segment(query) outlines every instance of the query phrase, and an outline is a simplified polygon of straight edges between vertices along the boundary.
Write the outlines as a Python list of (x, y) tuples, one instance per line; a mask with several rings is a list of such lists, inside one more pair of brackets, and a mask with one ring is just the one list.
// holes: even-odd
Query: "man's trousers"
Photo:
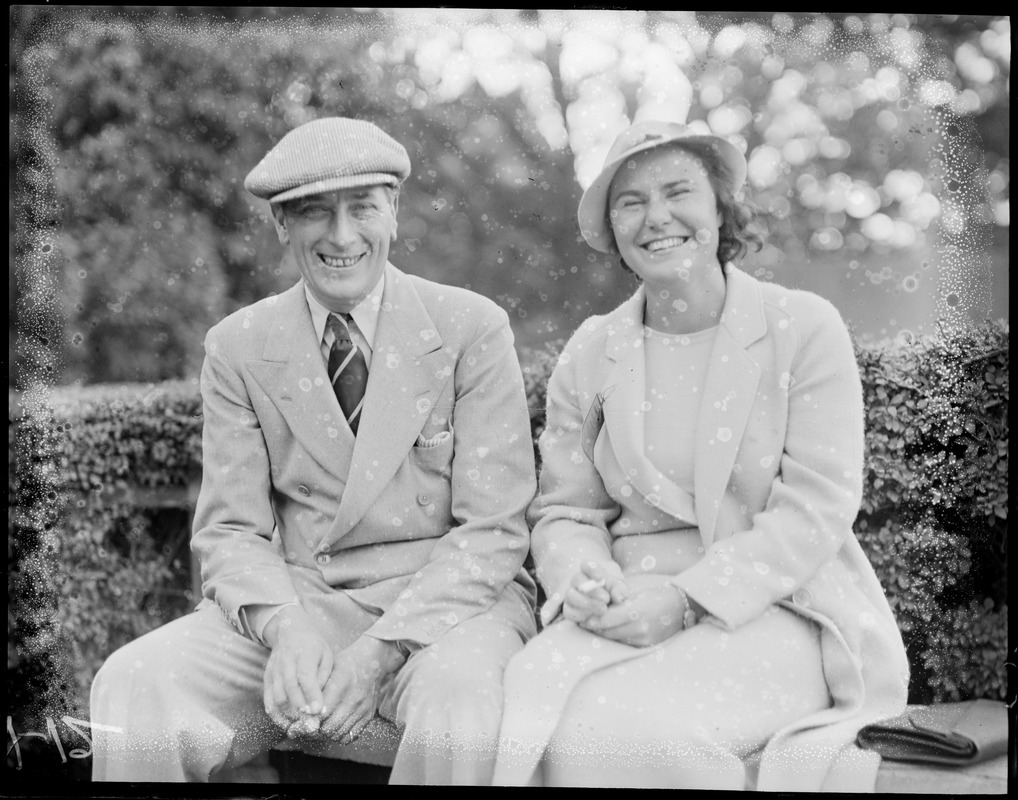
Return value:
[[(115, 652), (96, 675), (91, 692), (91, 721), (102, 725), (93, 729), (93, 780), (136, 782), (209, 781), (222, 769), (237, 767), (281, 741), (285, 734), (264, 712), (263, 677), (270, 650), (237, 632), (214, 603), (205, 600), (194, 612), (145, 635)], [(507, 662), (535, 632), (535, 622), (523, 591), (513, 582), (489, 611), (458, 624), (432, 644), (416, 652), (386, 683), (379, 712), (404, 729), (390, 779), (391, 783), (488, 785), (491, 781), (502, 709), (502, 679)], [(378, 618), (338, 590), (301, 600), (337, 647), (347, 647)]]

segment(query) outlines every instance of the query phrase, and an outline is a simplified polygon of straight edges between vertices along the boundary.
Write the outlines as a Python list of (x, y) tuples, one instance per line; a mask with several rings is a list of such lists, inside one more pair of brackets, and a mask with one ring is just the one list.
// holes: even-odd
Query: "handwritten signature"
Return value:
[(66, 751), (55, 721), (52, 717), (46, 717), (46, 732), (28, 731), (19, 734), (15, 730), (11, 716), (7, 715), (7, 732), (11, 742), (6, 752), (7, 757), (14, 750), (18, 770), (22, 769), (22, 761), (20, 741), (30, 737), (36, 737), (52, 741), (56, 747), (63, 763), (67, 762), (68, 758), (83, 759), (92, 755), (92, 742), (89, 732), (94, 729), (118, 733), (123, 733), (123, 728), (78, 719), (65, 715), (59, 719), (87, 744), (87, 748), (77, 747)]

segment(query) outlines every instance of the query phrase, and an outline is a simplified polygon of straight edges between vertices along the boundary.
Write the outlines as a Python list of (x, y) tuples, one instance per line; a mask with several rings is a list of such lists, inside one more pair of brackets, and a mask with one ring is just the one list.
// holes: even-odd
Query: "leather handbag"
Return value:
[(926, 706), (910, 706), (899, 716), (862, 727), (857, 738), (857, 746), (878, 752), (884, 759), (916, 763), (961, 766), (974, 764), (1006, 753), (1008, 748), (1008, 722), (1005, 702), (981, 699), (954, 703), (937, 704)]

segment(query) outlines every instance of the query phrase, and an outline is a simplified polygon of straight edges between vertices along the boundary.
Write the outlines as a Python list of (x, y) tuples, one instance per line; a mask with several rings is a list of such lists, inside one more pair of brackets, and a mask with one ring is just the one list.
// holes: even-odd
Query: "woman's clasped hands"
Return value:
[(639, 647), (653, 646), (669, 638), (684, 628), (683, 613), (686, 606), (682, 591), (664, 575), (649, 575), (633, 576), (628, 582), (617, 563), (590, 561), (583, 563), (572, 579), (563, 601), (563, 616), (588, 631), (619, 642)]

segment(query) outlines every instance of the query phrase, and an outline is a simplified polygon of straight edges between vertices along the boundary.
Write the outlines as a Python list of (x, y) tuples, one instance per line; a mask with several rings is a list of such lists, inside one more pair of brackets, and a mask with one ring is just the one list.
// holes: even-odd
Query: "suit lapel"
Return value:
[(697, 514), (701, 535), (706, 547), (714, 541), (721, 500), (726, 490), (735, 460), (755, 399), (761, 372), (760, 367), (745, 349), (765, 334), (766, 324), (758, 282), (730, 265), (726, 269), (727, 282), (725, 302), (706, 377), (696, 439), (694, 481)]
[(273, 329), (267, 339), (262, 361), (248, 361), (247, 366), (252, 375), (276, 406), (299, 443), (329, 474), (345, 480), (355, 439), (345, 422), (329, 381), (319, 342), (314, 330), (304, 291), (304, 285), (301, 281), (277, 298)]
[(391, 265), (387, 265), (385, 286), (360, 425), (352, 450), (346, 485), (335, 520), (325, 538), (326, 546), (333, 543), (351, 530), (381, 493), (408, 455), (429, 416), (441, 391), (451, 377), (455, 364), (454, 356), (444, 350), (441, 337), (409, 278)]
[(614, 362), (603, 390), (605, 424), (612, 450), (627, 479), (649, 504), (677, 518), (691, 522), (695, 520), (693, 502), (689, 494), (664, 475), (647, 457), (645, 443), (645, 415), (642, 407), (645, 399), (645, 361), (643, 327), (645, 292), (643, 285), (619, 310), (614, 331), (606, 343), (606, 356)]

